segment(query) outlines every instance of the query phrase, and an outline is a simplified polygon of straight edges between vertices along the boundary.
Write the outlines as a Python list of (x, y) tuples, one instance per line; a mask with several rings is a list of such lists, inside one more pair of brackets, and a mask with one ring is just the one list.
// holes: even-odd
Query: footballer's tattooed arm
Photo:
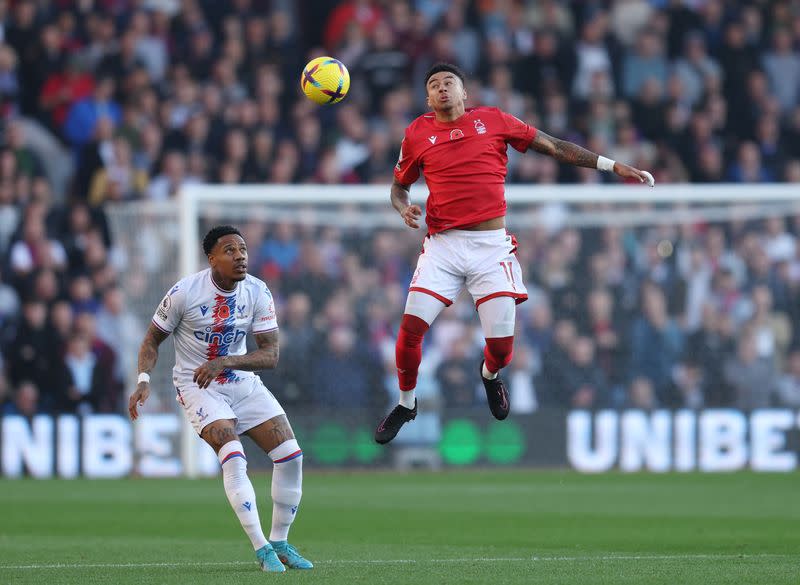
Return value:
[(151, 322), (140, 347), (138, 358), (138, 372), (150, 373), (155, 366), (157, 361), (159, 346), (169, 335), (169, 334), (161, 330)]
[[(541, 131), (538, 131), (529, 148), (538, 152), (551, 156), (561, 163), (568, 163), (576, 166), (590, 168), (597, 168), (599, 155), (571, 142), (552, 137)], [(613, 165), (613, 172), (623, 178), (635, 179), (652, 187), (654, 183), (652, 175), (646, 172), (617, 161)]]
[(236, 369), (248, 371), (257, 371), (276, 368), (279, 358), (279, 334), (277, 328), (270, 331), (259, 333), (254, 336), (258, 348), (255, 350), (246, 354), (237, 356), (227, 356), (222, 359), (226, 368)]
[(226, 368), (248, 371), (258, 371), (266, 369), (273, 369), (277, 365), (279, 357), (279, 349), (278, 328), (266, 332), (255, 334), (255, 340), (259, 348), (243, 355), (219, 357), (208, 361), (194, 371), (193, 379), (200, 388), (205, 388)]
[(268, 420), (245, 432), (253, 441), (267, 453), (283, 443), (287, 441), (295, 438), (295, 436), (286, 416), (287, 415), (279, 415)]
[(537, 129), (536, 135), (529, 148), (538, 152), (555, 158), (558, 162), (571, 164), (576, 166), (590, 168), (596, 168), (599, 155), (571, 142), (555, 138)]
[[(138, 358), (138, 371), (141, 373), (150, 373), (156, 364), (158, 356), (158, 350), (161, 343), (167, 338), (169, 334), (161, 330), (151, 322), (140, 347)], [(150, 386), (149, 382), (139, 382), (136, 389), (129, 399), (129, 415), (132, 420), (138, 419), (138, 407), (144, 404), (149, 396), (150, 392)]]
[(391, 186), (390, 196), (393, 207), (400, 213), (410, 204), (409, 193), (410, 189), (409, 186), (401, 184), (395, 177)]
[(416, 229), (419, 227), (417, 221), (423, 212), (418, 205), (411, 205), (409, 195), (410, 187), (399, 182), (395, 178), (391, 187), (390, 195), (392, 205), (400, 214), (406, 224), (410, 227)]

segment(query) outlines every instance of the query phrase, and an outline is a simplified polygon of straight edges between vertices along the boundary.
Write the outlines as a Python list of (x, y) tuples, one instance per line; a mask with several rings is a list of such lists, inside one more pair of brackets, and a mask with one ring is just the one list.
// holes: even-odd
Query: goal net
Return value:
[[(376, 449), (370, 437), (376, 420), (395, 402), (394, 339), (424, 231), (406, 229), (388, 202), (388, 186), (260, 186), (194, 185), (185, 187), (178, 202), (121, 206), (109, 210), (116, 243), (127, 256), (129, 268), (122, 277), (132, 314), (146, 324), (162, 296), (177, 279), (207, 266), (201, 247), (202, 236), (215, 224), (233, 224), (242, 231), (249, 249), (249, 272), (267, 282), (276, 299), (281, 335), (280, 367), (261, 376), (283, 404), (312, 464), (371, 465), (377, 463), (414, 464), (523, 462), (531, 451), (525, 423), (506, 431), (487, 425), (476, 372), (482, 338), (473, 305), (464, 294), (440, 319), (426, 338), (417, 392), (421, 415), (399, 435), (394, 450)], [(507, 372), (512, 386), (512, 411), (522, 416), (541, 416), (549, 407), (562, 410), (636, 407), (636, 391), (652, 395), (652, 407), (713, 407), (712, 398), (690, 404), (667, 403), (661, 380), (650, 380), (649, 389), (631, 391), (631, 380), (645, 373), (630, 371), (631, 344), (620, 346), (614, 371), (606, 371), (602, 398), (566, 400), (542, 378), (549, 341), (559, 322), (571, 321), (578, 331), (591, 329), (592, 291), (603, 288), (613, 293), (610, 319), (622, 319), (626, 332), (641, 312), (640, 297), (643, 283), (653, 283), (663, 292), (667, 314), (685, 340), (702, 327), (704, 306), (737, 298), (741, 304), (730, 317), (742, 328), (753, 312), (750, 294), (757, 284), (788, 291), (800, 281), (800, 265), (793, 245), (800, 226), (800, 202), (792, 185), (660, 185), (653, 189), (638, 185), (610, 186), (560, 186), (508, 187), (508, 229), (515, 234), (531, 300), (519, 307), (515, 361)], [(154, 411), (175, 411), (171, 372), (173, 359), (169, 342), (153, 375)], [(183, 458), (187, 473), (198, 473), (196, 441), (190, 430), (184, 436)], [(563, 437), (554, 437), (542, 450), (555, 461), (566, 450)], [(777, 377), (790, 342), (783, 339), (775, 350)], [(427, 194), (423, 185), (412, 188), (412, 200), (422, 204)], [(675, 356), (670, 375), (686, 362), (684, 350)], [(779, 311), (789, 311), (787, 297), (771, 299)], [(596, 344), (593, 364), (610, 356)]]

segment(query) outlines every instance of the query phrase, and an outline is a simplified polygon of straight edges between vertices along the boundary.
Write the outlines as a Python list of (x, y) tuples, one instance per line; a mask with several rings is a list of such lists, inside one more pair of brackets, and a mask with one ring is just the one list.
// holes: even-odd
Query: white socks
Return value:
[(409, 409), (413, 410), (415, 402), (415, 393), (414, 389), (410, 390), (401, 390), (400, 395), (399, 404)]
[(485, 379), (489, 380), (493, 380), (498, 377), (498, 372), (492, 373), (488, 370), (484, 360), (482, 367), (482, 375)]
[(283, 541), (287, 540), (289, 529), (295, 517), (302, 495), (302, 451), (294, 438), (283, 443), (268, 453), (274, 464), (273, 469), (271, 491), (273, 503), (272, 525), (270, 535), (270, 541)]
[(268, 543), (262, 530), (257, 510), (255, 492), (246, 472), (247, 463), (241, 441), (229, 441), (219, 451), (218, 456), (222, 469), (224, 488), (229, 502), (256, 551)]

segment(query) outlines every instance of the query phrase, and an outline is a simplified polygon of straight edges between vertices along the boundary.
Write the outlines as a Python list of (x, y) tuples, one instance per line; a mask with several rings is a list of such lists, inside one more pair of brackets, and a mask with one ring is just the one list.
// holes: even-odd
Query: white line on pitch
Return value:
[[(726, 560), (766, 558), (787, 558), (793, 555), (771, 554), (758, 554), (754, 555), (740, 554), (717, 555), (711, 554), (690, 554), (686, 555), (608, 555), (604, 556), (504, 557), (483, 557), (428, 559), (376, 559), (354, 560), (329, 560), (315, 561), (316, 564), (397, 564), (495, 562), (575, 562), (598, 561), (693, 560)], [(254, 564), (253, 561), (201, 562), (185, 562), (121, 563), (116, 564), (104, 563), (67, 563), (12, 565), (0, 565), (0, 570), (76, 569), (97, 568), (194, 567), (217, 566), (230, 566)]]

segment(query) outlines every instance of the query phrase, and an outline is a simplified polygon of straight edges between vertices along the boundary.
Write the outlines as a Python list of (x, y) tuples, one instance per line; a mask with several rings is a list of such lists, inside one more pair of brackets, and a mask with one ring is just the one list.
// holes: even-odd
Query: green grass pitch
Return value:
[[(580, 475), (567, 471), (520, 471), (424, 473), (307, 473), (303, 503), (290, 540), (318, 566), (313, 571), (266, 574), (258, 571), (252, 551), (224, 497), (220, 480), (158, 480), (58, 481), (0, 480), (0, 584), (248, 584), (280, 579), (283, 583), (366, 584), (682, 584), (797, 584), (800, 580), (800, 474), (762, 475), (747, 473), (716, 475)], [(254, 476), (264, 528), (269, 526), (268, 475)]]

